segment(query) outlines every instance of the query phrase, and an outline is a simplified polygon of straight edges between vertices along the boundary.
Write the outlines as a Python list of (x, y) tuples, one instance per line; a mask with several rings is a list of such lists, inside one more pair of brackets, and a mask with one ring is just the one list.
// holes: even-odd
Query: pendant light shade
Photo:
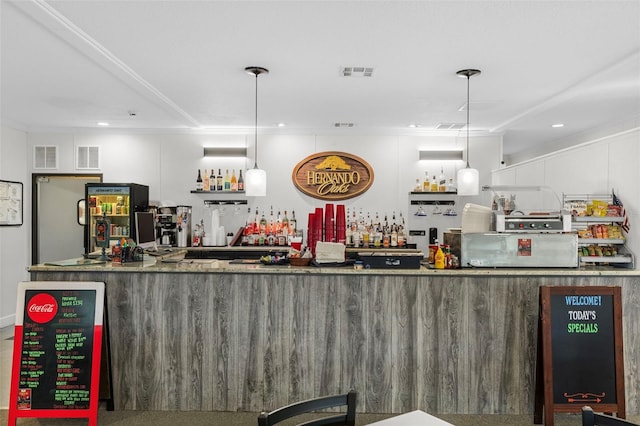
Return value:
[(246, 196), (266, 196), (267, 178), (266, 171), (258, 168), (257, 160), (258, 144), (258, 75), (269, 72), (266, 68), (254, 66), (245, 67), (245, 71), (250, 74), (255, 76), (255, 117), (254, 140), (254, 168), (247, 170), (245, 180), (245, 192)]
[(255, 167), (252, 169), (248, 169), (246, 173), (245, 182), (245, 196), (266, 196), (266, 179), (267, 181), (266, 171)]
[(470, 103), (470, 96), (469, 85), (470, 77), (481, 73), (481, 71), (476, 69), (464, 69), (466, 70), (461, 70), (456, 73), (458, 76), (467, 79), (467, 96), (466, 109), (467, 113), (466, 130), (466, 167), (457, 171), (457, 191), (458, 195), (472, 196), (479, 194), (479, 171), (470, 167), (469, 162), (470, 151), (469, 147)]

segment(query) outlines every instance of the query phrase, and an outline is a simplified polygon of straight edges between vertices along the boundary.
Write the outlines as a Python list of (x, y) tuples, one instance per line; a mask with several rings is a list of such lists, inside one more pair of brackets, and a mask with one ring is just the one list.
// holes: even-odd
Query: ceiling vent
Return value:
[(459, 130), (465, 127), (465, 123), (438, 123), (435, 128), (438, 130)]
[(58, 157), (57, 146), (34, 146), (34, 150), (33, 165), (34, 169), (58, 169)]
[(372, 77), (374, 69), (373, 67), (342, 67), (340, 71), (342, 77)]
[(85, 169), (99, 169), (100, 165), (99, 146), (76, 146), (76, 169), (82, 170)]
[(340, 122), (336, 122), (335, 124), (334, 122), (334, 127), (339, 128), (350, 128), (355, 126), (355, 124), (354, 123)]

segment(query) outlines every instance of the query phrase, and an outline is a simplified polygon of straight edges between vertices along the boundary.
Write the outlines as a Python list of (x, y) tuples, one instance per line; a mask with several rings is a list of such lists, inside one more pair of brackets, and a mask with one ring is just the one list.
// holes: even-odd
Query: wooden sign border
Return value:
[[(105, 293), (105, 284), (101, 282), (69, 282), (47, 281), (35, 281), (31, 282), (20, 282), (18, 288), (13, 354), (8, 416), (8, 426), (15, 426), (18, 418), (88, 418), (88, 426), (97, 426), (97, 421), (100, 385), (101, 359), (101, 353), (103, 338), (103, 313)], [(25, 299), (27, 290), (55, 291), (74, 290), (80, 291), (95, 290), (96, 294), (94, 310), (93, 331), (93, 346), (91, 350), (92, 356), (90, 370), (91, 383), (89, 393), (89, 408), (83, 409), (35, 409), (17, 410), (19, 384), (21, 368), (21, 358), (23, 347), (24, 306), (28, 303)]]
[(551, 296), (562, 295), (595, 295), (612, 296), (614, 347), (614, 362), (616, 386), (616, 403), (594, 405), (599, 411), (617, 414), (621, 419), (626, 417), (623, 350), (621, 288), (613, 286), (540, 286), (540, 314), (538, 328), (538, 342), (536, 368), (535, 399), (534, 406), (534, 424), (541, 424), (544, 416), (544, 426), (554, 426), (554, 413), (559, 412), (568, 413), (581, 411), (583, 404), (555, 404), (553, 390), (552, 345), (551, 322)]
[[(354, 198), (363, 194), (368, 191), (373, 184), (375, 176), (373, 168), (366, 160), (354, 154), (340, 151), (326, 151), (312, 154), (306, 157), (295, 165), (292, 171), (291, 177), (294, 187), (304, 194), (311, 197), (325, 201), (339, 201)], [(356, 191), (344, 193), (338, 192), (339, 193), (319, 194), (308, 188), (298, 179), (298, 175), (302, 169), (317, 160), (321, 159), (325, 160), (329, 157), (338, 157), (342, 160), (347, 159), (353, 161), (363, 169), (368, 175), (368, 182)]]

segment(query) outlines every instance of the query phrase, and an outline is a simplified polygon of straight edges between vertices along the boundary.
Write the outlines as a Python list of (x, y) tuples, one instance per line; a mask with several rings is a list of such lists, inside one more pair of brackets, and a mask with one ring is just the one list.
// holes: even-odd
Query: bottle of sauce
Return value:
[(445, 256), (444, 252), (439, 244), (436, 241), (437, 249), (434, 256), (434, 265), (435, 269), (444, 269), (445, 267)]

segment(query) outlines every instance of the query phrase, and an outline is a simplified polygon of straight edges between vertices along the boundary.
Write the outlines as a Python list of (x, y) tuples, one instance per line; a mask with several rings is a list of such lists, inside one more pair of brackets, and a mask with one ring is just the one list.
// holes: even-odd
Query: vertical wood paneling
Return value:
[[(153, 275), (141, 274), (136, 274), (133, 278), (134, 296), (134, 324), (139, 324), (138, 346), (134, 365), (137, 369), (136, 408), (144, 410), (150, 410), (154, 407), (161, 406), (166, 399), (166, 394), (162, 387), (162, 374), (164, 359), (163, 340), (165, 333), (163, 326), (163, 316), (158, 315), (158, 310), (163, 308), (163, 291), (165, 287), (162, 281), (158, 282)], [(183, 352), (177, 349), (178, 354)], [(180, 347), (179, 343), (176, 348)]]
[(433, 413), (532, 414), (538, 311), (538, 289), (540, 285), (615, 285), (623, 287), (623, 326), (627, 415), (640, 413), (640, 276), (477, 276), (419, 275), (396, 276), (363, 274), (310, 275), (301, 280), (299, 275), (62, 272), (32, 272), (32, 280), (99, 281), (106, 282), (115, 409), (260, 411), (315, 396), (344, 392), (352, 388), (360, 392), (358, 410), (372, 412), (404, 412), (419, 408)]
[[(239, 403), (238, 396), (240, 375), (238, 369), (239, 346), (238, 331), (238, 294), (237, 287), (229, 275), (220, 275), (213, 277), (203, 276), (199, 279), (203, 280), (201, 285), (210, 287), (211, 304), (210, 323), (208, 321), (205, 331), (204, 341), (211, 346), (211, 373), (207, 383), (211, 385), (212, 410), (235, 411)], [(211, 278), (215, 279), (216, 285), (211, 287), (210, 282)]]
[(305, 399), (310, 395), (315, 395), (316, 383), (320, 381), (314, 374), (316, 370), (315, 349), (317, 343), (315, 331), (317, 327), (317, 304), (312, 291), (316, 286), (300, 277), (291, 276), (286, 279), (292, 283), (290, 288), (292, 296), (291, 305), (292, 313), (290, 333), (291, 333), (290, 341), (289, 366), (288, 370), (289, 382), (288, 392), (289, 402), (299, 401)]
[(266, 294), (268, 286), (268, 280), (261, 276), (257, 276), (250, 279), (246, 276), (236, 276), (233, 282), (238, 286), (237, 291), (243, 296), (238, 298), (238, 307), (236, 316), (238, 343), (238, 411), (262, 411), (264, 407), (264, 363), (266, 346), (265, 342), (266, 328)]
[(424, 386), (418, 379), (419, 368), (417, 361), (422, 355), (422, 349), (419, 345), (418, 335), (420, 331), (417, 312), (418, 307), (417, 294), (417, 285), (415, 277), (394, 277), (385, 281), (389, 281), (388, 292), (392, 302), (389, 313), (392, 317), (391, 328), (391, 349), (390, 358), (386, 359), (386, 367), (390, 374), (391, 386), (386, 387), (384, 397), (392, 401), (391, 412), (407, 412), (412, 410), (418, 403), (416, 390)]
[(134, 275), (117, 274), (104, 277), (105, 281), (110, 283), (106, 287), (106, 295), (107, 299), (110, 342), (112, 365), (113, 392), (118, 397), (114, 399), (115, 407), (119, 409), (126, 407), (130, 409), (138, 409), (136, 404), (137, 394), (138, 370), (135, 362), (139, 348), (138, 344), (139, 332), (138, 323), (134, 321), (137, 310), (135, 303), (133, 284)]
[(314, 301), (316, 308), (314, 322), (315, 332), (314, 357), (315, 361), (314, 370), (314, 375), (316, 379), (316, 384), (314, 388), (314, 395), (328, 395), (340, 392), (340, 380), (341, 376), (340, 365), (341, 361), (340, 356), (342, 349), (342, 325), (343, 321), (339, 313), (344, 311), (344, 303), (338, 290), (342, 285), (336, 280), (326, 280), (318, 276), (313, 276), (306, 280), (313, 287)]
[(363, 325), (365, 332), (363, 338), (366, 343), (365, 359), (366, 371), (366, 377), (362, 377), (361, 385), (353, 389), (364, 389), (360, 393), (365, 409), (369, 406), (380, 407), (381, 411), (391, 412), (393, 408), (391, 395), (393, 386), (391, 377), (396, 374), (392, 356), (394, 326), (393, 321), (394, 303), (393, 292), (397, 287), (394, 278), (370, 277), (363, 283), (364, 299), (367, 306), (363, 312), (365, 321)]
[(284, 401), (288, 401), (289, 384), (288, 367), (291, 344), (292, 294), (293, 287), (287, 278), (275, 280), (270, 276), (265, 278), (263, 282), (266, 293), (266, 324), (263, 355), (264, 359), (263, 391), (264, 395), (262, 407), (277, 408)]
[(626, 400), (627, 415), (640, 413), (640, 302), (640, 282), (631, 282), (631, 279), (625, 279), (625, 284), (622, 290), (623, 328)]
[(365, 286), (363, 280), (354, 275), (339, 277), (338, 282), (342, 284), (338, 288), (338, 302), (341, 308), (338, 314), (342, 317), (340, 321), (340, 341), (339, 366), (340, 376), (338, 392), (346, 392), (351, 389), (366, 389), (367, 383), (365, 379), (367, 366), (366, 349), (368, 324), (365, 324), (367, 314), (365, 308), (368, 301), (365, 292)]
[[(186, 353), (186, 381), (187, 392), (183, 394), (185, 410), (205, 410), (209, 411), (214, 409), (214, 399), (224, 399), (224, 392), (221, 396), (218, 392), (219, 388), (214, 386), (214, 380), (219, 373), (215, 362), (220, 349), (220, 340), (211, 337), (224, 335), (224, 330), (217, 330), (214, 334), (214, 320), (218, 315), (214, 308), (213, 286), (207, 283), (209, 277), (200, 274), (186, 288), (182, 288), (183, 296), (175, 301), (184, 300), (179, 306), (185, 306), (185, 312), (182, 335), (186, 346), (191, 349)], [(180, 291), (179, 282), (171, 282), (172, 290)], [(221, 282), (217, 286), (224, 286)]]

